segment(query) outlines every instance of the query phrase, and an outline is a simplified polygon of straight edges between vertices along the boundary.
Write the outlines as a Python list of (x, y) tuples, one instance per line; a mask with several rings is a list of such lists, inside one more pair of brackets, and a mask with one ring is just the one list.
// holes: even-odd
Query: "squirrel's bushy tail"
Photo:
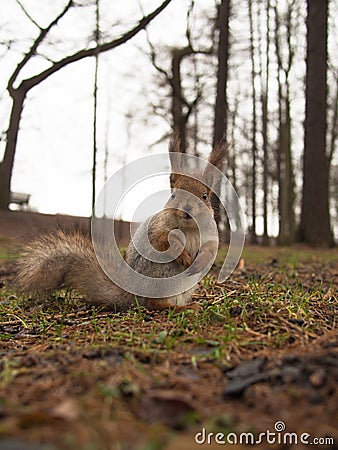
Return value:
[(54, 232), (40, 237), (27, 246), (24, 253), (18, 262), (16, 273), (16, 286), (22, 291), (41, 295), (64, 287), (76, 289), (84, 298), (87, 303), (95, 305), (100, 305), (120, 311), (126, 310), (135, 303), (133, 295), (123, 290), (113, 283), (103, 271), (98, 263), (89, 234), (81, 230), (65, 231), (60, 229)]

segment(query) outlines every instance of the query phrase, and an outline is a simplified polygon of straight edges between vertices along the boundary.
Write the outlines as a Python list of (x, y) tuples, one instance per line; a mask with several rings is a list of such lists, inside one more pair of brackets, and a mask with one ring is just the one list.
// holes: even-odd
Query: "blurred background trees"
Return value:
[[(86, 58), (94, 56), (96, 60), (96, 71), (97, 69), (97, 58), (98, 54), (111, 50), (125, 43), (146, 27), (172, 0), (166, 0), (156, 9), (148, 15), (141, 18), (138, 24), (117, 38), (112, 38), (108, 39), (102, 43), (98, 42), (98, 32), (99, 28), (98, 17), (98, 2), (96, 5), (95, 36), (94, 41), (96, 45), (78, 49), (73, 53), (63, 55), (59, 58), (55, 60), (48, 57), (40, 53), (40, 48), (48, 38), (51, 32), (66, 15), (75, 7), (81, 7), (81, 4), (77, 5), (73, 0), (69, 0), (62, 10), (54, 17), (46, 27), (40, 26), (21, 3), (17, 2), (21, 7), (29, 20), (38, 30), (37, 36), (34, 38), (30, 47), (16, 67), (8, 80), (7, 89), (12, 101), (12, 105), (6, 139), (6, 143), (3, 160), (0, 165), (0, 209), (7, 209), (10, 202), (10, 187), (19, 129), (21, 119), (25, 100), (28, 92), (37, 86), (55, 73), (71, 64)], [(27, 78), (21, 75), (29, 64), (37, 57), (43, 57), (48, 64), (47, 68)], [(93, 172), (95, 177), (95, 162), (96, 146), (94, 141), (94, 163)], [(94, 100), (96, 93), (96, 89), (94, 89)], [(94, 125), (94, 134), (96, 129)]]
[[(131, 81), (136, 93), (128, 105), (123, 103), (128, 147), (140, 145), (145, 133), (151, 148), (162, 150), (162, 145), (174, 130), (181, 138), (182, 151), (200, 156), (209, 151), (211, 146), (224, 135), (231, 144), (228, 157), (227, 175), (238, 193), (245, 211), (249, 241), (267, 244), (274, 242), (286, 246), (298, 241), (327, 246), (333, 244), (333, 230), (337, 236), (337, 62), (337, 31), (335, 20), (338, 8), (334, 1), (313, 2), (304, 0), (249, 0), (242, 2), (227, 0), (207, 1), (187, 0), (176, 5), (173, 0), (170, 9), (185, 25), (178, 30), (168, 18), (167, 27), (159, 30), (149, 25), (132, 50), (140, 56), (140, 72), (129, 69), (127, 63), (122, 70)], [(49, 61), (50, 67), (17, 82), (17, 77), (26, 60), (37, 56), (39, 43), (48, 38), (50, 45), (58, 45), (49, 36), (49, 30), (66, 16), (67, 11), (42, 29), (29, 11), (31, 0), (26, 0), (22, 4), (28, 19), (39, 29), (30, 48), (9, 78), (8, 91), (13, 100), (12, 109), (21, 112), (27, 91), (42, 81), (41, 74), (54, 72), (53, 67), (63, 61), (73, 62), (75, 55), (95, 56), (97, 62), (99, 53), (123, 43), (124, 37), (132, 38), (150, 23), (141, 3), (141, 21), (121, 32), (121, 24), (115, 23), (121, 35), (113, 34), (105, 22), (108, 16), (106, 0), (70, 2), (63, 8), (89, 8), (87, 44), (57, 60)], [(112, 88), (96, 78), (95, 99), (92, 192), (101, 180), (103, 158), (107, 175), (107, 161), (114, 152), (107, 139), (100, 139), (103, 130), (114, 126), (100, 110), (100, 91), (109, 92)], [(0, 168), (0, 207), (8, 207), (10, 178), (3, 177), (10, 160), (13, 165), (16, 143), (11, 120), (4, 142), (12, 151), (6, 150)], [(158, 2), (157, 14), (164, 22), (168, 2)], [(225, 212), (219, 211), (220, 230), (226, 230)], [(3, 53), (11, 44), (2, 38)], [(21, 114), (16, 114), (15, 120), (17, 131)], [(121, 157), (124, 162), (127, 154), (121, 150)], [(117, 99), (112, 97), (111, 104), (117, 104)]]

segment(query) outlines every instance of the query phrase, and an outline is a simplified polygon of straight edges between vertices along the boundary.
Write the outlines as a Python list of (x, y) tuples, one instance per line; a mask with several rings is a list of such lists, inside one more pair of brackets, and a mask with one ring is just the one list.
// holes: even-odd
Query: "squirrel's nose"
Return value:
[(192, 206), (188, 204), (186, 204), (183, 208), (183, 210), (187, 213), (191, 213), (192, 209)]

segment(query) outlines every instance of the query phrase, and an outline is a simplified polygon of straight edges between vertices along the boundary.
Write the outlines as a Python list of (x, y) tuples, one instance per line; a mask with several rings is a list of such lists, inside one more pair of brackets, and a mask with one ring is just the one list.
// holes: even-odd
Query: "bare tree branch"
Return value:
[(20, 72), (27, 63), (35, 54), (38, 47), (45, 37), (49, 32), (67, 12), (73, 5), (73, 0), (70, 0), (63, 9), (60, 13), (46, 28), (42, 29), (39, 35), (34, 42), (32, 46), (18, 65), (11, 76), (8, 83), (8, 89), (11, 94), (14, 88), (13, 86)]
[(188, 43), (188, 45), (192, 48), (193, 48), (191, 38), (191, 29), (190, 22), (193, 9), (195, 5), (195, 1), (193, 0), (191, 0), (190, 5), (187, 12), (186, 19), (186, 36)]
[(159, 65), (157, 62), (157, 55), (154, 46), (151, 41), (150, 38), (149, 34), (147, 30), (145, 30), (146, 34), (146, 39), (150, 49), (150, 56), (151, 62), (155, 69), (160, 73), (165, 76), (165, 77), (168, 81), (170, 78), (170, 77), (169, 73), (160, 66)]
[[(135, 27), (125, 33), (120, 37), (109, 42), (97, 45), (95, 47), (88, 49), (83, 49), (56, 62), (50, 67), (42, 72), (34, 76), (23, 81), (21, 85), (28, 91), (30, 89), (40, 83), (53, 74), (69, 64), (91, 56), (94, 56), (100, 53), (103, 53), (127, 42), (142, 30), (144, 30), (151, 21), (163, 11), (172, 0), (165, 0), (161, 5), (148, 15), (143, 17)], [(30, 51), (14, 72), (15, 77), (11, 76), (12, 84), (22, 68), (32, 55), (33, 48), (36, 49), (37, 45), (41, 42), (40, 36), (34, 43)], [(73, 0), (70, 0), (63, 12), (46, 28), (46, 30), (51, 28), (66, 12), (73, 4)]]
[(16, 0), (17, 3), (26, 16), (36, 27), (42, 31), (42, 27), (36, 22), (28, 12), (21, 2), (19, 1), (21, 0)]

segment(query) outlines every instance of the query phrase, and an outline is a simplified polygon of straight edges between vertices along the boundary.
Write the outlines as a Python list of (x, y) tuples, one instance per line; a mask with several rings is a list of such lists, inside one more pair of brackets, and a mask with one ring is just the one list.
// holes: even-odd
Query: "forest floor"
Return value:
[(10, 288), (14, 262), (20, 250), (20, 244), (8, 237), (2, 237), (0, 245), (0, 450), (185, 450), (201, 448), (216, 449), (225, 444), (235, 448), (246, 448), (248, 443), (261, 442), (260, 448), (308, 448), (337, 449), (337, 382), (338, 378), (337, 317), (338, 250), (321, 251), (304, 248), (269, 248), (247, 247), (243, 254), (244, 262), (224, 284), (218, 284), (214, 275), (206, 277), (200, 285), (194, 299), (203, 307), (199, 313), (149, 312), (138, 307), (125, 314), (115, 314), (85, 305), (72, 293), (60, 293), (47, 301), (23, 298)]

